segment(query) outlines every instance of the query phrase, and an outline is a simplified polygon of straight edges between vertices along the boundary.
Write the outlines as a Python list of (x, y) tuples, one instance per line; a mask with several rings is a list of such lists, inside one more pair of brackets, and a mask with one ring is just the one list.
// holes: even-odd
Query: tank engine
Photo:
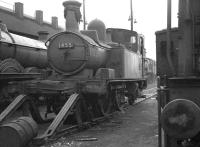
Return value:
[[(178, 28), (171, 29), (170, 18), (171, 13), (168, 13), (168, 29), (162, 31), (156, 32), (157, 61), (157, 73), (160, 77), (158, 94), (159, 134), (159, 146), (162, 146), (162, 144), (166, 147), (196, 147), (200, 145), (200, 103), (199, 94), (200, 88), (199, 81), (200, 83), (199, 72), (199, 65), (200, 33), (200, 10), (199, 8), (200, 4), (200, 0), (179, 0), (178, 25)], [(168, 3), (168, 11), (171, 7), (171, 1), (169, 0)], [(162, 130), (164, 130), (164, 139), (162, 139)], [(164, 140), (164, 143), (161, 141)]]
[(92, 121), (98, 117), (106, 116), (114, 110), (120, 110), (122, 105), (125, 103), (133, 104), (136, 99), (140, 94), (140, 91), (147, 86), (146, 80), (143, 78), (144, 58), (144, 37), (133, 31), (122, 29), (112, 28), (106, 29), (105, 24), (99, 20), (95, 20), (88, 24), (88, 30), (84, 31), (79, 31), (79, 25), (81, 17), (80, 9), (81, 3), (74, 1), (67, 1), (63, 3), (65, 8), (64, 12), (64, 16), (66, 20), (66, 31), (55, 34), (48, 39), (45, 44), (47, 47), (47, 61), (54, 71), (51, 76), (44, 80), (36, 80), (20, 82), (16, 83), (22, 88), (21, 93), (26, 95), (18, 96), (14, 102), (3, 111), (0, 117), (0, 122), (4, 120), (11, 113), (25, 101), (24, 107), (24, 111), (31, 115), (38, 123), (45, 122), (51, 120), (48, 116), (56, 115), (50, 126), (47, 129), (41, 137), (46, 138), (53, 136), (64, 122), (68, 120), (70, 121), (74, 120), (80, 125), (88, 121)]

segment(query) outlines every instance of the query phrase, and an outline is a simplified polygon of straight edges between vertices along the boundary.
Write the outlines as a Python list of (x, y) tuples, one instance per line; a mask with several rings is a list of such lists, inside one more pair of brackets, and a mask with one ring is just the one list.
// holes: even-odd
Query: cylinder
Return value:
[(21, 117), (16, 120), (10, 122), (1, 126), (0, 129), (0, 147), (21, 147), (26, 146), (31, 139), (37, 136), (38, 131), (38, 127), (36, 123), (32, 118), (28, 117)]

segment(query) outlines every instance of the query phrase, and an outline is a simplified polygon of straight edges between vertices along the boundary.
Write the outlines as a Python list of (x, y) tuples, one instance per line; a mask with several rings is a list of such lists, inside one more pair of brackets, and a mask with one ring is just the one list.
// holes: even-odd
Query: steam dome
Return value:
[(94, 19), (96, 20), (92, 20), (88, 25), (87, 29), (90, 30), (96, 30), (98, 35), (99, 40), (104, 42), (105, 41), (106, 31), (106, 27), (103, 21), (102, 21), (98, 19)]

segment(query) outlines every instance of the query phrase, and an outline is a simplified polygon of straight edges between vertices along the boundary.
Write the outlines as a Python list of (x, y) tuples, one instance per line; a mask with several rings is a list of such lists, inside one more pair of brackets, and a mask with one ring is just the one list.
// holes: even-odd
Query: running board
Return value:
[(42, 139), (46, 139), (52, 137), (58, 130), (68, 116), (71, 112), (71, 111), (77, 102), (79, 98), (79, 96), (76, 92), (75, 94), (72, 94), (69, 98), (65, 104), (59, 112), (51, 124), (48, 128), (44, 133), (43, 135), (37, 138), (35, 138), (35, 140)]
[(0, 114), (0, 123), (1, 123), (7, 118), (15, 112), (24, 102), (27, 98), (27, 96), (22, 94), (18, 96), (17, 96), (12, 103), (10, 103), (6, 109)]

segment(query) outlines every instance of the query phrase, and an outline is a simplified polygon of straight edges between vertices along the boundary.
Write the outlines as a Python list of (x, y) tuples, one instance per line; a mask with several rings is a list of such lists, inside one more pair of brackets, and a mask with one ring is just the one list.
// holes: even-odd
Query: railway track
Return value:
[(152, 87), (154, 88), (150, 88), (145, 90), (144, 89), (142, 93), (146, 95), (153, 93), (155, 93), (157, 89), (157, 87)]
[[(101, 113), (104, 115), (100, 115), (95, 117), (91, 117), (91, 118), (84, 121), (77, 121), (77, 124), (71, 123), (68, 122), (66, 125), (65, 121), (67, 117), (67, 116), (73, 113), (73, 108), (77, 103), (80, 98), (78, 94), (72, 94), (64, 105), (60, 111), (56, 116), (53, 121), (48, 123), (42, 124), (39, 125), (39, 134), (42, 134), (40, 135), (33, 139), (34, 140), (30, 143), (37, 146), (45, 144), (49, 142), (54, 141), (61, 137), (62, 136), (67, 135), (81, 131), (87, 129), (104, 121), (112, 119), (112, 117), (114, 113), (113, 112), (105, 113)], [(3, 122), (7, 117), (11, 116), (14, 112), (27, 97), (26, 95), (20, 95), (1, 113), (0, 118), (0, 122)], [(156, 96), (156, 88), (149, 88), (151, 89), (144, 90), (141, 94), (146, 96), (140, 98), (136, 98), (138, 99), (131, 105), (134, 106), (144, 101), (154, 97)], [(119, 111), (121, 110), (123, 112), (126, 108), (130, 106), (127, 101), (127, 103), (121, 105)]]
[[(58, 132), (57, 132), (56, 136), (51, 137), (53, 138), (44, 139), (39, 137), (34, 139), (33, 141), (33, 145), (42, 145), (50, 143), (55, 141), (59, 138), (63, 136), (70, 135), (74, 133), (76, 133), (85, 130), (89, 128), (105, 121), (112, 118), (112, 112), (111, 114), (101, 117), (100, 117), (93, 119), (89, 122), (85, 122), (80, 125), (72, 125), (68, 127), (66, 127), (62, 129)], [(157, 88), (153, 88), (145, 90), (144, 89), (143, 94), (147, 97), (143, 98), (138, 98), (132, 106), (138, 105), (139, 104), (146, 100), (156, 97), (157, 94), (156, 91)]]
[(151, 98), (156, 97), (157, 93), (155, 92), (152, 94), (145, 95), (147, 96), (144, 98), (138, 98), (133, 105), (136, 105), (146, 100)]

